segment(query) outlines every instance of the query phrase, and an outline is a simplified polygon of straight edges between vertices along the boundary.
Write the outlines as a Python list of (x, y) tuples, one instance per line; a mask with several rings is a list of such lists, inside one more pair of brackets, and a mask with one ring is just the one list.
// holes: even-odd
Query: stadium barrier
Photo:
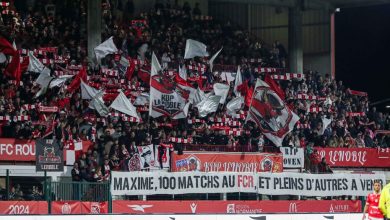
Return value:
[(227, 200), (229, 201), (217, 200), (212, 201), (204, 200), (193, 200), (171, 201), (167, 200), (161, 201), (149, 200), (151, 201), (133, 200), (114, 200), (112, 203), (112, 211), (109, 210), (111, 201), (99, 202), (71, 201), (52, 201), (50, 204), (51, 207), (49, 211), (49, 202), (45, 201), (0, 201), (0, 215), (26, 215), (31, 214), (35, 215), (54, 214), (58, 215), (79, 214), (105, 214), (109, 213), (118, 214), (212, 214), (248, 214), (271, 213), (277, 213), (281, 214), (286, 213), (358, 213), (362, 211), (361, 201), (355, 200), (272, 200), (257, 201)]
[[(210, 215), (96, 215), (92, 216), (80, 215), (73, 215), (65, 216), (67, 215), (55, 216), (50, 215), (30, 216), (25, 215), (23, 216), (7, 216), (6, 219), (9, 220), (72, 220), (76, 219), (91, 220), (155, 220), (193, 220), (201, 218), (203, 220), (322, 220), (326, 219), (335, 220), (361, 220), (363, 214), (353, 214), (350, 213), (346, 214), (266, 214), (244, 215), (240, 214)], [(0, 219), (2, 219), (1, 215)]]

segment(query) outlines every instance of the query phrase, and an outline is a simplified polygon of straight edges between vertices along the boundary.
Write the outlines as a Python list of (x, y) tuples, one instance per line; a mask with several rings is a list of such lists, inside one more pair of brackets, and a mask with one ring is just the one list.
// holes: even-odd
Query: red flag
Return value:
[(139, 69), (138, 73), (138, 77), (144, 82), (148, 84), (150, 83), (150, 71), (148, 71), (144, 69), (140, 68), (142, 69)]
[(274, 79), (272, 79), (270, 74), (266, 74), (265, 78), (265, 82), (269, 85), (272, 90), (274, 90), (277, 95), (283, 100), (285, 99), (285, 94), (284, 92), (280, 87), (277, 82), (276, 83)]
[(19, 52), (16, 52), (16, 55), (12, 57), (12, 59), (11, 61), (6, 68), (4, 73), (8, 76), (12, 77), (12, 78), (16, 79), (17, 83), (18, 86), (21, 79), (21, 74), (20, 61), (20, 57)]
[(127, 68), (126, 73), (126, 78), (129, 82), (130, 81), (134, 72), (135, 68), (135, 64), (130, 57), (129, 59), (128, 57), (128, 60), (130, 64)]
[(15, 79), (16, 79), (18, 85), (21, 78), (20, 60), (20, 56), (18, 51), (14, 48), (10, 42), (3, 37), (0, 37), (0, 52), (4, 53), (5, 55), (12, 56), (12, 60), (11, 61), (6, 68), (4, 74)]
[(73, 93), (76, 89), (80, 87), (81, 81), (82, 79), (85, 83), (87, 80), (87, 72), (85, 67), (83, 67), (76, 76), (73, 80), (68, 87), (68, 92)]
[(247, 92), (245, 98), (245, 105), (249, 107), (251, 105), (251, 101), (253, 96), (254, 88), (252, 87), (248, 88), (248, 87), (249, 86), (245, 86), (249, 89), (247, 89)]
[(0, 37), (0, 51), (6, 55), (15, 56), (17, 52), (17, 50), (13, 47), (11, 43), (3, 37)]

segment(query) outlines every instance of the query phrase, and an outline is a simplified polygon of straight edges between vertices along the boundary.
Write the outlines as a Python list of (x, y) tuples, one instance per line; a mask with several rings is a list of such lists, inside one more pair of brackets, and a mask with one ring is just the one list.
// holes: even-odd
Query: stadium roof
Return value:
[(294, 0), (209, 0), (212, 2), (228, 2), (243, 3), (258, 4), (283, 7), (294, 7), (297, 2), (300, 2), (305, 9), (332, 9), (336, 8), (355, 7), (359, 7), (375, 5), (386, 4), (390, 4), (390, 0), (303, 0), (299, 1)]
[(376, 5), (385, 4), (389, 4), (390, 2), (390, 0), (320, 0), (324, 2), (328, 2), (331, 4), (335, 7), (341, 7), (339, 8), (346, 7), (358, 7)]

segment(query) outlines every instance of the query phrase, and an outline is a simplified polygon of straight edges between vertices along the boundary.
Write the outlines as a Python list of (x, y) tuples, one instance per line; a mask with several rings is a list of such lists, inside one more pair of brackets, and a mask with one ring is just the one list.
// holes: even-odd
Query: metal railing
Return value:
[(71, 200), (82, 201), (95, 201), (93, 202), (109, 201), (110, 195), (110, 190), (108, 182), (97, 182), (99, 183), (93, 182), (48, 182), (48, 190), (46, 194), (46, 198), (51, 201), (67, 201)]

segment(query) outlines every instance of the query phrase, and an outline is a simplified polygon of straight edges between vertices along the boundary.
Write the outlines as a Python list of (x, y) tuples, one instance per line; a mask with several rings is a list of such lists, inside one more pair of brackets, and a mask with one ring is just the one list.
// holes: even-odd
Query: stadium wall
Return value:
[[(275, 40), (279, 40), (288, 50), (288, 8), (253, 4), (229, 3), (216, 2), (209, 0), (209, 14), (217, 19), (224, 21), (230, 21), (234, 24), (238, 25), (245, 29), (250, 31), (264, 41), (270, 48)], [(304, 69), (315, 69), (321, 72), (330, 73), (330, 14), (325, 10), (303, 10), (303, 42), (304, 64)]]

